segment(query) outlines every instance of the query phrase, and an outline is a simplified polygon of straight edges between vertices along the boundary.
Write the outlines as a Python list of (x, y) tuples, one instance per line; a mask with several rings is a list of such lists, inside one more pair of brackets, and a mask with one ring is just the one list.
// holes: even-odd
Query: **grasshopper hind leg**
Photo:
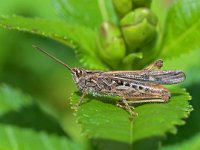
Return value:
[(163, 64), (163, 60), (161, 59), (156, 60), (153, 64), (152, 64), (148, 66), (145, 68), (143, 69), (147, 71), (154, 70), (155, 68), (160, 69), (162, 68)]

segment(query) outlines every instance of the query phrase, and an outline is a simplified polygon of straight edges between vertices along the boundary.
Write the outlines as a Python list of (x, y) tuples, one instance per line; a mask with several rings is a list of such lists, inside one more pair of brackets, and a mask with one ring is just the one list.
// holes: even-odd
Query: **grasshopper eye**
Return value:
[(82, 76), (83, 72), (82, 71), (77, 69), (75, 72), (76, 76), (79, 78)]

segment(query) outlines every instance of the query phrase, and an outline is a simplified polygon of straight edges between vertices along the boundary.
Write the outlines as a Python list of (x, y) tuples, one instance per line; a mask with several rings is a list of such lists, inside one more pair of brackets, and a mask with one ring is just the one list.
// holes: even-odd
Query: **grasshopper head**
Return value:
[(86, 72), (84, 72), (86, 71), (80, 68), (72, 68), (71, 71), (72, 71), (73, 79), (75, 82), (75, 83), (79, 83), (80, 78), (84, 76)]

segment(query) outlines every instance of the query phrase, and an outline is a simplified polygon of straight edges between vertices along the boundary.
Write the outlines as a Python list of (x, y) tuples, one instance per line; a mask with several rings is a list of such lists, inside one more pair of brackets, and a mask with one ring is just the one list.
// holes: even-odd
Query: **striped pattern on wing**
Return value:
[(141, 71), (123, 71), (105, 72), (103, 73), (104, 77), (107, 76), (112, 79), (115, 80), (121, 80), (138, 84), (149, 85), (153, 85), (170, 84), (175, 84), (181, 82), (185, 79), (185, 75), (182, 71), (176, 70), (159, 70), (147, 71), (143, 70)]

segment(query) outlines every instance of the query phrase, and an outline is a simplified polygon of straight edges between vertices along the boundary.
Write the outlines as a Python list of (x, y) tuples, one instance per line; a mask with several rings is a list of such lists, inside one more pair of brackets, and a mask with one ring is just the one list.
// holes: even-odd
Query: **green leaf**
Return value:
[(94, 29), (95, 28), (97, 27), (104, 21), (116, 22), (116, 18), (113, 7), (111, 1), (103, 0), (75, 0), (77, 1), (71, 0), (54, 0), (55, 5), (56, 3), (56, 8), (59, 14), (64, 18), (66, 22), (68, 22), (72, 24), (77, 24), (82, 26), (86, 26)]
[[(139, 115), (133, 121), (129, 121), (129, 113), (123, 109), (115, 106), (115, 100), (104, 97), (102, 98), (89, 97), (85, 98), (85, 103), (83, 103), (75, 113), (78, 121), (81, 125), (82, 130), (83, 134), (96, 139), (104, 139), (117, 141), (124, 142), (128, 144), (131, 144), (142, 139), (153, 137), (157, 137), (164, 136), (168, 132), (177, 133), (176, 125), (182, 125), (185, 123), (182, 119), (188, 117), (189, 113), (192, 109), (188, 102), (191, 98), (185, 90), (181, 89), (176, 90), (171, 90), (172, 94), (172, 97), (170, 101), (166, 103), (155, 103), (139, 105), (134, 109)], [(71, 102), (73, 106), (81, 97), (77, 94), (72, 94)]]
[(0, 149), (5, 150), (48, 150), (67, 150), (78, 150), (82, 148), (74, 142), (70, 140), (65, 137), (64, 136), (60, 137), (56, 135), (47, 134), (46, 132), (36, 132), (33, 130), (29, 129), (25, 129), (17, 127), (10, 125), (2, 125), (1, 123), (0, 128)]
[(193, 137), (188, 139), (188, 140), (183, 141), (183, 142), (171, 145), (167, 145), (161, 148), (161, 150), (180, 150), (178, 149), (185, 150), (199, 150), (200, 148), (200, 133), (196, 134), (198, 135), (193, 136)]
[(162, 51), (161, 56), (164, 57), (174, 57), (192, 50), (194, 50), (200, 47), (199, 38), (200, 38), (200, 34), (199, 30), (200, 26), (200, 22), (199, 18), (200, 14), (200, 1), (196, 0), (179, 0), (174, 2), (173, 6), (169, 9), (168, 15), (166, 20), (165, 33), (164, 37), (163, 38)]
[(70, 35), (73, 35), (72, 31), (76, 28), (69, 25), (62, 21), (55, 21), (37, 18), (29, 18), (18, 16), (13, 15), (11, 16), (8, 15), (8, 16), (1, 15), (0, 18), (0, 27), (7, 29), (11, 29), (14, 30), (27, 32), (51, 38), (58, 41), (62, 42), (72, 47), (74, 47), (76, 46), (74, 42), (73, 44), (72, 37), (69, 38)]
[(35, 104), (30, 96), (26, 94), (22, 93), (22, 91), (18, 89), (10, 87), (10, 86), (3, 84), (1, 84), (0, 87), (0, 124), (8, 124), (17, 125), (23, 127), (32, 128), (38, 130), (46, 131), (49, 133), (54, 133), (63, 135), (64, 133), (57, 122), (51, 118), (51, 120), (48, 115), (41, 111)]
[(22, 107), (29, 106), (32, 104), (32, 100), (30, 96), (23, 94), (20, 90), (12, 88), (4, 84), (1, 84), (0, 87), (0, 116), (4, 115), (4, 114), (9, 112), (10, 111), (19, 111)]
[(97, 56), (95, 51), (96, 47), (95, 42), (96, 36), (95, 32), (91, 30), (88, 28), (67, 24), (66, 22), (60, 20), (58, 21), (52, 20), (48, 20), (36, 18), (28, 18), (17, 16), (1, 16), (0, 19), (0, 27), (7, 29), (10, 29), (19, 31), (23, 31), (43, 36), (56, 40), (65, 44), (75, 49), (78, 56), (83, 65), (86, 66), (91, 69), (102, 69), (102, 70), (107, 68), (101, 61)]
[[(3, 83), (0, 87), (0, 145), (0, 149), (5, 150), (10, 150), (8, 149), (17, 150), (24, 150), (29, 149), (27, 150), (36, 149), (40, 150), (49, 149), (77, 149), (83, 149), (76, 143), (70, 140), (64, 136), (63, 131), (58, 130), (58, 126), (56, 126), (55, 122), (51, 120), (37, 108), (33, 107), (31, 97), (23, 93), (19, 90), (8, 86)], [(40, 118), (42, 120), (37, 120)]]

